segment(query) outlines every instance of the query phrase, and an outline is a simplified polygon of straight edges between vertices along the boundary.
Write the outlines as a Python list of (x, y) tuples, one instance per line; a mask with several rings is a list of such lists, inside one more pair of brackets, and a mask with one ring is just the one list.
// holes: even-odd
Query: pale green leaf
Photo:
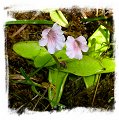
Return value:
[(93, 58), (94, 57), (86, 56), (84, 55), (82, 60), (78, 60), (74, 59), (66, 61), (66, 64), (67, 68), (64, 68), (60, 70), (62, 71), (74, 74), (80, 76), (88, 76), (96, 74), (104, 73), (108, 73), (116, 71), (115, 70), (115, 60), (112, 58), (105, 58), (101, 60)]
[[(108, 45), (110, 40), (110, 34), (109, 30), (104, 27), (105, 26), (100, 25), (98, 28), (92, 35), (88, 40), (89, 52), (91, 53), (88, 53), (92, 56), (94, 56), (99, 57), (101, 53), (102, 53), (108, 49)], [(92, 49), (93, 47), (93, 51)]]
[(57, 105), (59, 102), (61, 98), (64, 86), (66, 79), (68, 75), (68, 73), (62, 72), (56, 69), (57, 70), (49, 70), (49, 82), (56, 87), (54, 89), (51, 87), (49, 87), (48, 92), (49, 100), (52, 100), (51, 105), (53, 107), (57, 106)]
[(53, 61), (52, 56), (47, 52), (49, 51), (44, 51), (46, 52), (42, 52), (38, 55), (36, 57), (34, 60), (34, 63), (35, 67), (41, 67), (49, 65), (48, 64), (48, 62), (52, 62), (53, 64)]
[[(46, 60), (48, 58), (51, 58), (45, 66), (46, 67), (51, 66), (57, 63), (55, 61), (51, 56), (50, 53), (49, 54), (47, 50), (45, 50), (39, 54), (34, 60), (34, 63), (36, 67), (41, 67), (41, 63), (40, 65), (42, 59), (43, 62), (42, 56), (44, 59), (46, 56)], [(66, 51), (64, 47), (62, 50), (58, 51), (54, 54), (57, 58), (59, 61), (59, 62), (63, 61), (70, 60), (66, 55)]]
[(62, 69), (62, 71), (74, 74), (80, 76), (89, 76), (95, 74), (100, 73), (103, 69), (102, 65), (100, 64), (98, 60), (88, 56), (83, 56), (83, 59), (82, 60), (72, 59), (73, 60), (66, 61), (66, 64), (67, 68)]
[(53, 21), (60, 25), (64, 27), (68, 27), (68, 22), (64, 15), (63, 14), (60, 10), (53, 10), (55, 11), (50, 11), (50, 16), (52, 20)]
[(98, 76), (100, 75), (96, 74), (93, 74), (95, 75), (87, 76), (83, 76), (84, 82), (86, 86), (86, 88), (88, 88), (96, 84), (97, 80), (98, 80)]
[(115, 65), (116, 67), (114, 58), (103, 58), (105, 59), (100, 60), (100, 62), (102, 65), (104, 69), (103, 70), (101, 73), (108, 73), (116, 71), (115, 70)]
[(23, 42), (19, 42), (13, 45), (13, 50), (19, 55), (25, 58), (30, 59), (34, 59), (43, 49), (43, 47), (40, 47), (38, 43), (38, 41), (21, 41)]

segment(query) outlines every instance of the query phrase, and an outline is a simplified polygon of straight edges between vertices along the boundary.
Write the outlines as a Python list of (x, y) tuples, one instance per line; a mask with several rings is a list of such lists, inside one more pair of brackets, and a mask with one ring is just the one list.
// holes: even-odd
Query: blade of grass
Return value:
[(86, 22), (90, 22), (103, 20), (105, 20), (109, 19), (103, 16), (99, 17), (91, 18), (84, 19), (81, 19), (81, 21)]
[(10, 21), (6, 22), (6, 25), (17, 24), (46, 24), (51, 25), (55, 22), (52, 21), (46, 20), (18, 20), (14, 21)]
[(20, 69), (21, 74), (24, 76), (25, 80), (26, 81), (22, 81), (21, 83), (28, 84), (34, 86), (42, 87), (42, 85), (34, 82), (34, 81), (31, 80), (29, 76), (27, 76), (27, 75), (22, 67)]
[(29, 80), (30, 79), (27, 75), (22, 67), (20, 69), (21, 74), (23, 75), (26, 80)]
[[(32, 91), (35, 93), (39, 96), (47, 100), (48, 100), (50, 103), (55, 101), (49, 99), (48, 98), (43, 96), (43, 95), (38, 92), (35, 86), (31, 86)], [(65, 105), (61, 104), (58, 102), (57, 104), (60, 106), (64, 106)]]

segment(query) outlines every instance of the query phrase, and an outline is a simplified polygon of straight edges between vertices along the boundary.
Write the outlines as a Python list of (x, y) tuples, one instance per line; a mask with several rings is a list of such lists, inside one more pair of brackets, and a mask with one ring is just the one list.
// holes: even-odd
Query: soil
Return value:
[[(22, 78), (20, 73), (20, 67), (22, 67), (25, 71), (28, 74), (36, 70), (36, 69), (32, 64), (30, 60), (23, 58), (18, 55), (13, 51), (12, 46), (16, 43), (20, 41), (25, 41), (30, 40), (39, 41), (42, 30), (48, 27), (47, 25), (28, 25), (19, 33), (15, 36), (11, 36), (24, 25), (7, 25), (9, 26), (5, 26), (5, 34), (6, 39), (5, 43), (6, 49), (6, 61), (8, 61), (8, 66), (6, 63), (6, 65), (9, 70), (9, 85), (8, 83), (9, 89), (8, 87), (9, 93), (9, 108), (11, 109), (15, 109), (18, 114), (22, 114), (26, 108), (27, 109), (37, 111), (50, 111), (55, 110), (59, 111), (60, 109), (59, 108), (55, 109), (52, 109), (49, 103), (49, 101), (42, 97), (37, 96), (31, 89), (29, 85), (14, 83), (15, 80), (17, 82), (19, 78)], [(72, 109), (76, 107), (85, 107), (96, 108), (101, 109), (105, 111), (114, 110), (114, 83), (115, 79), (114, 77), (114, 73), (109, 73), (107, 74), (102, 74), (98, 85), (98, 87), (97, 84), (87, 89), (84, 82), (83, 81), (82, 77), (77, 76), (70, 74), (69, 75), (66, 81), (64, 88), (63, 94), (60, 101), (61, 104), (65, 105), (65, 109)], [(108, 28), (111, 34), (110, 40), (112, 43), (113, 39), (113, 14), (111, 9), (90, 9), (86, 8), (82, 9), (75, 7), (70, 8), (72, 9), (61, 9), (61, 10), (65, 16), (69, 23), (69, 27), (67, 28), (62, 28), (65, 33), (66, 31), (65, 36), (71, 35), (71, 34), (76, 37), (80, 35), (84, 35), (88, 39), (99, 26), (101, 24)], [(32, 77), (37, 83), (48, 82), (48, 71), (45, 67), (42, 70), (38, 72), (35, 76)], [(29, 12), (10, 12), (12, 13), (14, 18), (21, 20), (27, 19), (31, 19), (36, 13), (36, 11), (31, 11)], [(98, 15), (98, 17), (103, 16), (107, 18), (107, 20), (100, 20), (89, 22), (84, 22), (80, 20), (84, 18), (84, 17), (91, 18), (97, 17)], [(40, 14), (34, 19), (37, 20), (45, 19), (47, 20), (51, 20), (49, 14), (49, 13), (40, 12)], [(38, 89), (42, 95), (43, 93), (44, 97), (48, 97), (47, 89), (42, 88), (38, 88)], [(111, 52), (110, 57), (114, 56), (113, 53), (113, 48), (109, 48), (108, 52)], [(18, 78), (11, 78), (11, 75), (12, 77), (14, 76)], [(96, 94), (94, 98), (95, 90)], [(97, 91), (96, 92), (96, 87), (97, 87)]]

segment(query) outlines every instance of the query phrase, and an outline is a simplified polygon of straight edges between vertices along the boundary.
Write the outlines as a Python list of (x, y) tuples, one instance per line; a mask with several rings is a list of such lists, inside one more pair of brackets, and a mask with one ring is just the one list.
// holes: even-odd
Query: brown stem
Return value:
[(91, 106), (92, 105), (93, 108), (94, 104), (94, 103), (97, 91), (99, 85), (100, 77), (102, 75), (99, 75), (97, 82), (96, 87), (93, 98), (92, 102)]

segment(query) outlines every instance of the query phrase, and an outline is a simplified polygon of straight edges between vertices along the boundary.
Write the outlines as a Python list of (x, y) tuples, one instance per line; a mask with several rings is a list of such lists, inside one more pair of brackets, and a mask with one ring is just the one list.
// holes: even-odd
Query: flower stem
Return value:
[[(53, 54), (50, 55), (54, 58), (54, 59), (57, 65), (58, 70), (60, 67), (60, 63), (56, 56)], [(47, 46), (45, 46), (45, 47), (47, 51)]]
[(60, 63), (56, 56), (53, 54), (50, 55), (54, 58), (54, 59), (57, 65), (58, 70), (60, 67)]

